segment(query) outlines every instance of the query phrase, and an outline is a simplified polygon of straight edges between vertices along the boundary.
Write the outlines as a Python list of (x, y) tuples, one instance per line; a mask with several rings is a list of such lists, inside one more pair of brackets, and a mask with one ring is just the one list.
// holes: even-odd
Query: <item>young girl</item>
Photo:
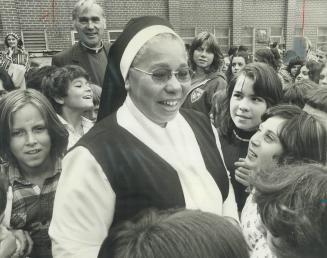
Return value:
[(60, 120), (65, 126), (69, 133), (68, 149), (72, 147), (94, 124), (93, 122), (83, 116), (85, 111), (93, 109), (93, 96), (89, 81), (89, 76), (83, 68), (75, 65), (66, 65), (68, 66), (58, 68), (50, 75), (44, 78), (42, 82), (42, 91), (49, 100), (58, 114)]
[[(30, 257), (51, 257), (51, 243), (48, 234), (48, 229), (52, 215), (54, 197), (61, 170), (61, 159), (66, 149), (68, 138), (68, 133), (64, 127), (58, 119), (56, 114), (51, 105), (43, 95), (35, 90), (30, 89), (28, 90), (16, 90), (9, 93), (0, 101), (0, 156), (7, 163), (1, 166), (1, 173), (3, 173), (8, 177), (11, 191), (8, 192), (8, 206), (9, 212), (4, 219), (5, 224), (15, 230), (19, 230), (25, 238), (25, 242), (27, 241), (31, 245), (30, 238), (33, 242), (33, 248)], [(29, 250), (32, 246), (28, 246), (25, 250)]]
[(218, 45), (216, 38), (211, 33), (205, 32), (201, 32), (192, 42), (189, 53), (189, 57), (192, 69), (194, 73), (192, 77), (192, 89), (188, 95), (183, 105), (183, 107), (195, 109), (208, 115), (211, 109), (212, 103), (212, 98), (215, 92), (219, 90), (225, 90), (227, 84), (225, 75), (220, 70), (223, 64), (223, 56)]
[[(283, 164), (290, 164), (298, 161), (305, 162), (309, 162), (314, 161), (322, 164), (326, 164), (327, 152), (327, 133), (322, 124), (318, 119), (297, 107), (292, 105), (281, 105), (270, 108), (262, 117), (263, 121), (260, 126), (258, 131), (253, 135), (250, 141), (247, 155), (245, 160), (241, 162), (237, 162), (239, 178), (250, 183), (250, 178), (258, 171), (265, 170), (271, 167), (274, 163)], [(274, 257), (271, 253), (268, 247), (264, 236), (265, 232), (261, 225), (257, 211), (257, 207), (253, 199), (252, 193), (248, 198), (242, 212), (241, 221), (243, 233), (252, 251), (252, 257)]]
[(240, 47), (231, 55), (230, 60), (231, 60), (230, 65), (227, 71), (227, 81), (229, 82), (234, 79), (244, 66), (250, 62), (250, 57), (247, 51), (244, 49)]
[(245, 66), (237, 79), (232, 81), (229, 85), (227, 89), (226, 95), (222, 101), (217, 97), (215, 100), (215, 108), (213, 114), (214, 123), (219, 133), (223, 154), (227, 168), (231, 175), (231, 179), (234, 187), (235, 195), (239, 210), (243, 207), (247, 194), (245, 191), (246, 187), (241, 183), (237, 182), (235, 176), (235, 167), (234, 162), (238, 161), (238, 159), (246, 156), (249, 139), (256, 131), (261, 121), (261, 117), (268, 107), (275, 105), (282, 99), (282, 85), (275, 71), (270, 67), (263, 63), (253, 63)]

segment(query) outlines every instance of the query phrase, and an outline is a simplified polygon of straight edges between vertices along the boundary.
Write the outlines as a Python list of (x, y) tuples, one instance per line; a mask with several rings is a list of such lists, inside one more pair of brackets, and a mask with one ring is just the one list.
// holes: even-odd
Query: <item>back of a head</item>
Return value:
[(246, 243), (240, 230), (225, 218), (209, 213), (199, 211), (185, 210), (180, 211), (166, 211), (156, 212), (152, 211), (133, 221), (126, 222), (115, 228), (110, 230), (110, 234), (103, 244), (98, 257), (101, 258), (183, 258), (212, 258), (216, 257), (223, 258), (244, 258), (249, 257)]
[(316, 88), (315, 90), (311, 91), (308, 95), (307, 104), (314, 108), (327, 113), (327, 88)]
[(284, 103), (292, 104), (297, 105), (302, 109), (305, 105), (308, 99), (309, 94), (313, 91), (319, 87), (319, 85), (308, 79), (305, 79), (294, 83), (284, 91), (283, 102)]
[(255, 53), (255, 60), (256, 58), (258, 62), (262, 62), (267, 64), (274, 68), (273, 69), (277, 70), (278, 66), (275, 57), (270, 49), (266, 48), (262, 49), (258, 49)]
[(56, 66), (52, 66), (48, 65), (50, 66), (44, 66), (33, 71), (29, 73), (29, 75), (27, 78), (26, 82), (26, 86), (27, 88), (31, 88), (40, 91), (42, 91), (41, 87), (43, 78), (50, 75), (51, 73), (55, 71), (57, 67)]
[(303, 111), (301, 113), (293, 117), (285, 122), (283, 127), (280, 132), (280, 140), (282, 144), (284, 151), (282, 159), (281, 158), (282, 163), (291, 163), (295, 161), (303, 160), (310, 161), (314, 161), (322, 164), (326, 164), (327, 154), (327, 132), (321, 122), (315, 116)]
[(322, 258), (327, 257), (327, 174), (326, 168), (316, 164), (306, 164), (300, 163), (294, 165), (278, 167), (274, 167), (269, 170), (257, 173), (254, 183), (256, 191), (255, 194), (255, 200), (258, 205), (258, 210), (263, 223), (266, 227), (272, 237), (268, 239), (269, 245), (278, 258)]
[(309, 79), (318, 84), (319, 82), (321, 70), (322, 70), (323, 66), (322, 64), (313, 60), (310, 60), (306, 62), (306, 66), (309, 71), (308, 72)]

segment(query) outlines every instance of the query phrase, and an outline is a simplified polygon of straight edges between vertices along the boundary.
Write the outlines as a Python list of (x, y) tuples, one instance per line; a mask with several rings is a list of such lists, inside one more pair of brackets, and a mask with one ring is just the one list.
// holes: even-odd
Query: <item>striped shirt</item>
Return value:
[(55, 165), (54, 173), (49, 177), (45, 179), (44, 183), (41, 189), (37, 185), (33, 184), (26, 180), (17, 167), (13, 166), (7, 166), (6, 170), (13, 193), (12, 208), (10, 223), (11, 228), (16, 229), (20, 229), (28, 231), (34, 243), (32, 253), (29, 257), (52, 257), (51, 252), (51, 242), (48, 233), (49, 225), (52, 217), (53, 205), (56, 190), (61, 171), (61, 160), (58, 160)]

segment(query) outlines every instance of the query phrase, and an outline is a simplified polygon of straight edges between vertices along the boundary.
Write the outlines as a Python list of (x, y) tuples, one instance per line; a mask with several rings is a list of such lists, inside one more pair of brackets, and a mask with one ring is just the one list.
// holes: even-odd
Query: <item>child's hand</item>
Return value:
[(19, 242), (19, 247), (16, 253), (17, 253), (21, 256), (25, 256), (24, 257), (30, 254), (32, 250), (33, 246), (33, 242), (28, 232), (27, 231), (19, 230), (12, 230), (12, 232), (16, 238)]
[(235, 171), (235, 177), (236, 181), (237, 181), (245, 186), (249, 186), (250, 184), (250, 176), (252, 175), (253, 171), (251, 167), (247, 164), (244, 158), (238, 158), (240, 159), (233, 164), (238, 168)]
[(12, 232), (11, 232), (7, 230), (1, 230), (1, 234), (0, 239), (1, 237), (0, 248), (0, 257), (3, 258), (9, 258), (13, 256), (16, 251), (17, 247), (16, 243), (16, 239)]

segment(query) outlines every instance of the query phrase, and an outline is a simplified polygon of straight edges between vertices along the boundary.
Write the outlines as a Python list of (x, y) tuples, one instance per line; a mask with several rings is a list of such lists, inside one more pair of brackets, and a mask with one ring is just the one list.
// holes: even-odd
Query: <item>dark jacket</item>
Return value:
[(209, 113), (211, 109), (212, 103), (212, 98), (214, 94), (219, 90), (225, 90), (227, 86), (226, 77), (223, 73), (217, 72), (208, 76), (208, 78), (201, 83), (197, 84), (190, 92), (187, 97), (183, 105), (183, 108), (189, 108), (194, 109), (205, 114), (209, 117)]
[[(77, 43), (76, 43), (71, 47), (53, 56), (52, 61), (52, 65), (54, 65), (60, 67), (71, 64), (72, 65), (78, 65), (85, 69), (88, 73), (92, 82), (102, 87), (103, 79), (99, 81), (94, 74), (93, 70), (88, 59), (87, 54), (87, 53), (83, 48), (79, 42)], [(106, 57), (109, 50), (109, 44), (107, 43), (103, 43), (104, 45), (104, 50), (106, 53)]]

